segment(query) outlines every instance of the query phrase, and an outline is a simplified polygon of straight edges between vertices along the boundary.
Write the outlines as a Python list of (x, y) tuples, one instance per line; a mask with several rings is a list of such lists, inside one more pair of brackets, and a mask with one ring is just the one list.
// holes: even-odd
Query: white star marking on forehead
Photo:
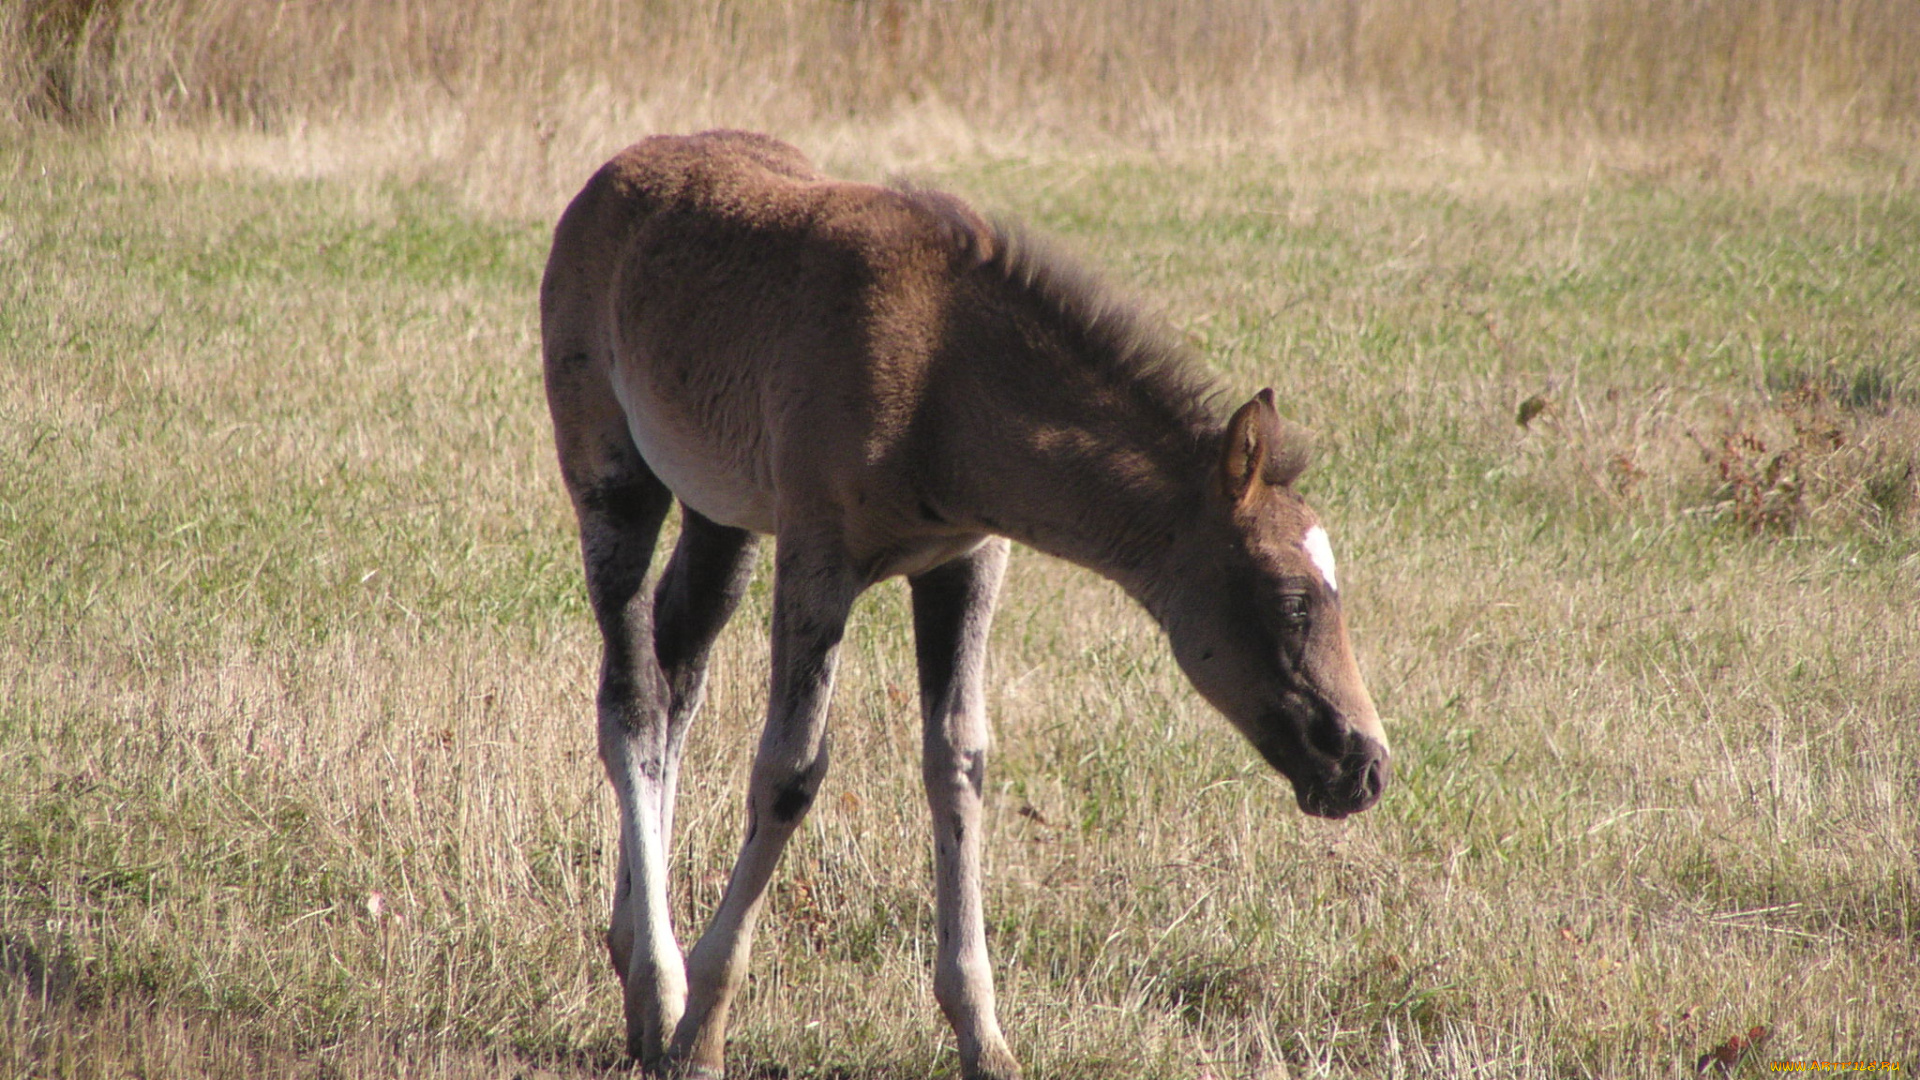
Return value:
[(1303, 546), (1316, 567), (1321, 573), (1330, 589), (1338, 591), (1335, 560), (1327, 533), (1320, 525), (1314, 525), (1306, 534), (1303, 541)]

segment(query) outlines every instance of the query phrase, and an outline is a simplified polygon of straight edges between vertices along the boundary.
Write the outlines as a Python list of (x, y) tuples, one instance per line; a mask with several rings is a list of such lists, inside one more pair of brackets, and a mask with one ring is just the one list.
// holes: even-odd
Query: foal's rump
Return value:
[[(644, 140), (619, 155), (597, 174), (562, 217), (541, 295), (549, 387), (557, 426), (599, 411), (573, 399), (597, 389), (616, 401), (625, 435), (653, 473), (687, 504), (717, 522), (771, 534), (784, 518), (852, 502), (913, 502), (897, 489), (911, 478), (895, 472), (925, 396), (928, 373), (955, 273), (992, 246), (988, 227), (952, 196), (822, 180), (796, 151), (761, 135), (722, 132)], [(567, 373), (571, 366), (593, 372), (586, 383)]]

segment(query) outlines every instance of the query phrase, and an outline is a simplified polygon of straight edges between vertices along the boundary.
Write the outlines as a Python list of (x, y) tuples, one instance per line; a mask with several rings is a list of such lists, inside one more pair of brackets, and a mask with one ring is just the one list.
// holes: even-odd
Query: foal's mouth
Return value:
[(1341, 761), (1339, 769), (1332, 777), (1312, 783), (1294, 782), (1296, 801), (1303, 812), (1312, 816), (1336, 820), (1367, 810), (1378, 802), (1386, 787), (1391, 773), (1390, 761), (1384, 753), (1375, 752), (1349, 755)]

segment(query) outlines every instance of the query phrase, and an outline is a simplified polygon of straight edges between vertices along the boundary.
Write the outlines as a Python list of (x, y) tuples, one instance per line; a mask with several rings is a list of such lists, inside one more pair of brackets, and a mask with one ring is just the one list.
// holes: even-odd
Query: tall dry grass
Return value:
[(1367, 118), (1404, 118), (1524, 140), (1544, 135), (1725, 138), (1729, 133), (1809, 142), (1907, 137), (1920, 123), (1920, 25), (1909, 0), (1341, 0), (1077, 3), (1067, 0), (956, 4), (925, 0), (749, 0), (712, 4), (665, 0), (480, 0), (474, 4), (419, 0), (27, 0), (0, 19), (0, 116), (93, 123), (218, 120), (267, 128), (385, 112), (435, 100), (538, 126), (548, 140), (585, 106), (647, 108), (669, 128), (724, 120), (783, 130), (934, 102), (991, 131), (1182, 140), (1250, 133), (1329, 106)]

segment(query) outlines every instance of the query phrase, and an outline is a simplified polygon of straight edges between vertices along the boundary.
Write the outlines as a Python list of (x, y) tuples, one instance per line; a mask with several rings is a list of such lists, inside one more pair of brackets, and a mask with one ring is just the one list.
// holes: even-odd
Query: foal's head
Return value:
[(1367, 809), (1379, 798), (1389, 775), (1389, 751), (1375, 708), (1361, 678), (1349, 644), (1330, 539), (1313, 511), (1291, 487), (1309, 459), (1301, 440), (1286, 433), (1267, 389), (1236, 412), (1227, 428), (1201, 520), (1193, 524), (1166, 626), (1179, 662), (1193, 683), (1293, 785), (1302, 811), (1333, 819)]

